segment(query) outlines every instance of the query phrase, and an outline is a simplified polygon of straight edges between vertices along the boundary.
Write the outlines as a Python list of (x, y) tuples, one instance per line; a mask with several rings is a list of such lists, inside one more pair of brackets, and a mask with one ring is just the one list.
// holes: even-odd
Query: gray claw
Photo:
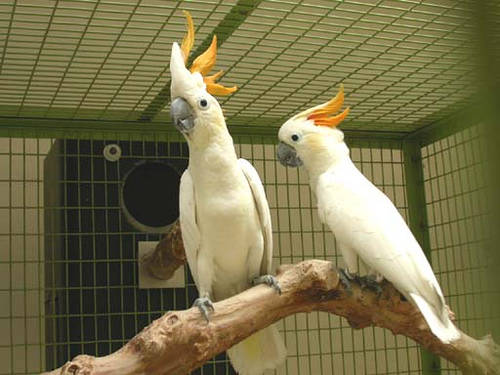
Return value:
[(207, 297), (202, 297), (198, 298), (194, 301), (193, 306), (197, 306), (200, 311), (205, 318), (208, 324), (209, 318), (208, 313), (209, 315), (209, 310), (214, 311), (214, 307), (212, 301)]
[(375, 275), (366, 275), (368, 276), (359, 277), (359, 282), (361, 287), (364, 288), (374, 291), (379, 297), (382, 293), (382, 288), (379, 282), (377, 282), (376, 277)]
[(346, 290), (349, 295), (352, 295), (352, 290), (351, 281), (355, 280), (356, 277), (350, 274), (346, 269), (340, 268), (339, 271), (339, 276), (340, 280), (344, 285)]
[(252, 280), (252, 285), (254, 285), (265, 284), (271, 287), (277, 291), (280, 296), (282, 293), (279, 283), (275, 277), (271, 275), (263, 275), (258, 277), (257, 277)]

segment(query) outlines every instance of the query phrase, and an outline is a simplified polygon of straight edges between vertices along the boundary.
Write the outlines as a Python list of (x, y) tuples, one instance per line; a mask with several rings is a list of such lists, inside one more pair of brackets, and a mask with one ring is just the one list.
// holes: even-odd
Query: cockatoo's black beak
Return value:
[(302, 160), (299, 158), (295, 149), (287, 144), (282, 142), (280, 142), (278, 146), (277, 153), (277, 157), (281, 164), (288, 167), (298, 167), (303, 164)]
[(194, 113), (191, 106), (187, 101), (179, 97), (172, 101), (171, 106), (170, 114), (174, 125), (181, 133), (185, 134), (194, 128)]

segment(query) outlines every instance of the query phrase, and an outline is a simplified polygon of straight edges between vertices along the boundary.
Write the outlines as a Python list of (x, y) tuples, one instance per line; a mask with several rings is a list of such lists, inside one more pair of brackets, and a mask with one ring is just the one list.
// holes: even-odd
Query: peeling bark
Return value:
[(466, 374), (500, 375), (500, 349), (489, 336), (478, 341), (463, 333), (458, 341), (444, 345), (432, 334), (419, 311), (411, 304), (389, 283), (384, 281), (382, 285), (382, 293), (378, 295), (355, 282), (349, 292), (339, 280), (337, 271), (330, 262), (318, 260), (308, 260), (292, 266), (282, 266), (278, 272), (278, 279), (281, 285), (282, 295), (276, 294), (274, 290), (264, 285), (257, 286), (230, 298), (214, 304), (215, 311), (211, 316), (211, 321), (208, 325), (197, 309), (169, 312), (146, 327), (121, 349), (109, 356), (97, 358), (83, 355), (77, 357), (60, 368), (46, 374), (124, 375), (141, 374), (185, 374), (200, 366), (206, 361), (259, 330), (287, 316), (301, 312), (322, 311), (346, 317), (353, 328), (378, 326), (409, 337), (436, 354), (453, 362)]

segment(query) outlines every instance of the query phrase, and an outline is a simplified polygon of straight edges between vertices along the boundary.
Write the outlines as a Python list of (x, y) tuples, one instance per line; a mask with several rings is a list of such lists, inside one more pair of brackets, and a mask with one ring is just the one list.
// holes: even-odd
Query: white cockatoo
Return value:
[[(270, 276), (272, 264), (272, 232), (270, 212), (263, 185), (254, 167), (246, 160), (237, 158), (233, 142), (226, 125), (222, 110), (217, 100), (212, 95), (227, 95), (237, 88), (227, 88), (214, 82), (220, 74), (206, 77), (215, 63), (217, 43), (215, 35), (209, 48), (194, 60), (189, 71), (185, 65), (194, 40), (194, 30), (191, 16), (187, 13), (188, 33), (181, 46), (173, 42), (170, 64), (171, 80), (171, 117), (175, 126), (186, 138), (189, 148), (189, 164), (181, 179), (180, 190), (180, 223), (184, 245), (189, 266), (200, 296), (194, 303), (209, 322), (209, 310), (213, 310), (212, 301), (218, 301), (242, 292), (254, 283), (266, 283), (280, 292), (279, 286), (274, 277)], [(230, 348), (228, 354), (235, 370), (242, 375), (260, 375), (267, 369), (274, 369), (284, 361), (286, 352), (283, 341), (276, 327), (271, 325)]]
[(446, 344), (459, 338), (459, 332), (453, 324), (449, 316), (450, 312), (446, 304), (440, 287), (430, 265), (418, 243), (402, 217), (390, 199), (367, 179), (356, 167), (349, 156), (349, 149), (345, 143), (343, 132), (335, 128), (348, 115), (349, 107), (338, 115), (332, 116), (342, 108), (344, 97), (342, 85), (339, 93), (332, 100), (302, 112), (292, 117), (281, 126), (278, 136), (280, 141), (276, 155), (283, 165), (295, 167), (303, 165), (308, 173), (310, 186), (316, 197), (320, 220), (329, 227), (335, 237), (347, 267), (346, 275), (350, 278), (358, 272), (358, 264), (362, 264), (376, 280), (387, 279), (410, 301), (418, 307), (434, 335)]

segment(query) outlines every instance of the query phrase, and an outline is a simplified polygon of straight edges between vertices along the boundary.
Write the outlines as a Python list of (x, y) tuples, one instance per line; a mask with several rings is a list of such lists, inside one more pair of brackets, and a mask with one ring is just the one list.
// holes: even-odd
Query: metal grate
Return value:
[(124, 177), (141, 162), (148, 161), (167, 163), (180, 171), (186, 164), (186, 145), (175, 143), (132, 142), (120, 141), (122, 156), (118, 162), (109, 162), (102, 156), (106, 142), (98, 140), (68, 140), (56, 141), (45, 161), (45, 182), (53, 188), (45, 193), (45, 252), (46, 338), (47, 367), (58, 367), (81, 352), (102, 355), (118, 349), (149, 322), (161, 316), (167, 310), (187, 307), (186, 299), (197, 296), (194, 288), (183, 290), (144, 290), (138, 289), (137, 260), (137, 241), (159, 240), (159, 234), (141, 233), (127, 221), (120, 204), (120, 193)]
[(44, 296), (43, 289), (44, 275), (43, 262), (44, 246), (42, 233), (44, 228), (43, 213), (43, 160), (51, 145), (50, 139), (14, 139), (0, 138), (0, 312), (0, 374), (11, 374), (39, 373), (44, 365)]
[(275, 123), (271, 119), (283, 120), (300, 110), (330, 99), (339, 83), (344, 82), (349, 103), (353, 110), (349, 122), (363, 122), (362, 128), (412, 131), (422, 124), (422, 120), (427, 116), (438, 113), (469, 96), (463, 85), (468, 85), (472, 66), (465, 47), (468, 42), (468, 21), (465, 14), (465, 4), (453, 2), (444, 5), (440, 2), (350, 1), (304, 1), (300, 2), (264, 1), (231, 36), (221, 49), (220, 56), (229, 65), (226, 80), (240, 85), (240, 93), (230, 97), (223, 103), (232, 121), (239, 123), (240, 117), (251, 123)]
[(52, 1), (20, 1), (2, 2), (0, 9), (3, 29), (5, 37), (0, 80), (1, 91), (0, 104), (5, 105), (2, 115), (21, 117), (47, 117), (108, 119), (119, 120), (136, 118), (167, 80), (168, 55), (172, 42), (182, 40), (184, 29), (184, 19), (179, 9), (189, 9), (197, 20), (199, 40), (208, 34), (212, 28), (231, 6), (231, 2), (218, 3), (209, 1), (184, 4), (178, 2), (150, 1)]
[[(11, 197), (2, 207), (0, 219), (14, 224), (0, 238), (10, 250), (2, 259), (1, 265), (7, 278), (2, 284), (2, 330), (8, 333), (0, 347), (2, 357), (0, 373), (37, 373), (46, 367), (53, 367), (82, 352), (103, 355), (118, 348), (143, 327), (167, 310), (189, 307), (197, 294), (192, 280), (185, 288), (162, 290), (141, 290), (137, 289), (137, 240), (156, 240), (158, 235), (139, 232), (128, 224), (120, 212), (116, 195), (121, 175), (139, 159), (156, 160), (168, 157), (179, 158), (177, 143), (169, 143), (167, 138), (156, 141), (119, 141), (124, 157), (117, 163), (106, 162), (101, 155), (104, 144), (110, 142), (98, 139), (55, 141), (47, 158), (51, 140), (3, 139), (1, 162), (16, 163), (26, 160), (25, 175), (19, 173), (19, 166), (12, 163), (11, 173), (2, 177), (3, 196)], [(312, 313), (290, 317), (279, 323), (289, 351), (286, 364), (278, 374), (329, 374), (335, 372), (350, 374), (420, 373), (419, 348), (411, 341), (381, 329), (369, 328), (354, 332), (343, 319), (323, 313)], [(271, 207), (274, 227), (276, 265), (314, 258), (326, 259), (342, 264), (336, 254), (334, 237), (319, 222), (304, 172), (282, 167), (275, 160), (275, 146), (262, 137), (235, 137), (237, 153), (253, 162), (263, 179)], [(403, 215), (407, 213), (401, 144), (388, 141), (353, 141), (352, 156), (357, 165), (394, 200)], [(224, 355), (220, 355), (195, 373), (210, 374), (228, 374), (233, 373)], [(49, 193), (63, 198), (59, 203), (46, 196), (44, 205), (42, 178), (51, 186)], [(24, 185), (30, 192), (22, 202), (16, 198)], [(62, 219), (58, 231), (54, 229), (56, 211)], [(22, 227), (14, 226), (19, 211)], [(32, 211), (38, 214), (36, 222), (27, 214)], [(35, 177), (31, 176), (34, 165), (38, 165)], [(24, 301), (23, 309), (19, 310), (19, 301)], [(29, 204), (31, 195), (38, 199)], [(61, 172), (58, 182), (55, 171)]]
[[(281, 374), (330, 374), (334, 373), (355, 374), (401, 374), (420, 373), (420, 360), (418, 348), (414, 342), (381, 329), (368, 328), (355, 332), (344, 319), (324, 313), (298, 314), (287, 318), (280, 323), (281, 330), (286, 342), (288, 353), (287, 361), (284, 367), (277, 372)], [(240, 145), (241, 156), (249, 158), (258, 170), (264, 181), (274, 223), (275, 253), (275, 264), (295, 263), (305, 259), (326, 259), (342, 266), (341, 257), (337, 255), (334, 238), (330, 231), (319, 222), (313, 198), (304, 172), (300, 170), (286, 169), (275, 163), (275, 146), (255, 145)], [(401, 143), (375, 141), (363, 142), (353, 140), (351, 152), (353, 160), (362, 171), (393, 200), (405, 217), (407, 212)], [(253, 142), (260, 143), (259, 138), (254, 138)]]
[[(499, 289), (488, 284), (488, 258), (485, 246), (489, 236), (489, 209), (486, 179), (484, 154), (486, 139), (481, 126), (475, 126), (422, 148), (428, 218), (431, 243), (433, 267), (450, 306), (457, 316), (458, 326), (473, 337), (481, 337), (491, 332), (495, 316), (493, 310), (494, 304), (488, 302), (489, 294)], [(450, 371), (442, 373), (459, 372), (443, 361), (443, 368)]]
[[(214, 0), (169, 2), (161, 0), (5, 0), (0, 3), (0, 134), (25, 138), (0, 138), (0, 374), (33, 374), (60, 364), (80, 352), (102, 355), (121, 347), (135, 333), (166, 310), (187, 308), (197, 295), (191, 279), (185, 288), (140, 291), (137, 287), (137, 240), (157, 240), (158, 234), (141, 232), (127, 223), (120, 209), (117, 196), (123, 174), (140, 160), (186, 160), (185, 143), (169, 124), (168, 114), (169, 86), (168, 61), (172, 42), (181, 40), (185, 30), (181, 9), (191, 10), (197, 31), (195, 49), (202, 49), (215, 31), (221, 38), (217, 67), (226, 71), (223, 82), (240, 86), (236, 94), (221, 100), (239, 154), (255, 164), (264, 182), (272, 212), (276, 265), (314, 258), (327, 259), (341, 265), (331, 233), (320, 224), (304, 171), (281, 168), (275, 161), (276, 128), (295, 112), (329, 99), (341, 81), (346, 85), (346, 103), (353, 109), (344, 125), (354, 161), (394, 202), (407, 221), (418, 203), (405, 182), (405, 176), (419, 177), (420, 169), (405, 174), (411, 166), (402, 156), (421, 148), (431, 261), (460, 327), (475, 337), (488, 333), (499, 318), (488, 298), (499, 293), (486, 277), (487, 259), (483, 246), (488, 234), (482, 126), (461, 130), (477, 119), (477, 113), (465, 107), (476, 87), (471, 31), (473, 22), (467, 0), (298, 0)], [(278, 324), (288, 347), (287, 363), (277, 374), (418, 374), (429, 369), (422, 368), (419, 349), (414, 342), (381, 329), (352, 330), (343, 319), (320, 312), (289, 317)], [(205, 364), (196, 374), (233, 374), (224, 354)], [(102, 159), (102, 147), (109, 142), (119, 142), (125, 153), (115, 165)], [(453, 366), (442, 360), (443, 373), (456, 373)], [(413, 219), (423, 212), (422, 203)]]
[[(471, 22), (465, 1), (392, 1), (388, 0), (348, 1), (309, 0), (295, 1), (274, 0), (258, 1), (191, 1), (169, 2), (149, 0), (103, 1), (82, 0), (48, 1), (11, 0), (0, 3), (0, 27), (4, 36), (0, 80), (0, 116), (19, 119), (34, 118), (83, 119), (120, 121), (155, 120), (158, 124), (169, 118), (166, 110), (155, 116), (168, 101), (168, 95), (151, 105), (163, 92), (169, 80), (168, 65), (171, 43), (183, 39), (184, 21), (180, 8), (191, 10), (197, 26), (196, 49), (210, 38), (210, 33), (216, 28), (225, 41), (220, 47), (217, 67), (227, 71), (225, 82), (239, 85), (240, 91), (221, 101), (231, 125), (277, 126), (292, 113), (330, 98), (340, 82), (344, 82), (352, 111), (344, 129), (361, 129), (411, 131), (445, 117), (459, 109), (472, 93), (475, 81), (469, 34)], [(231, 11), (240, 18), (225, 18)]]

